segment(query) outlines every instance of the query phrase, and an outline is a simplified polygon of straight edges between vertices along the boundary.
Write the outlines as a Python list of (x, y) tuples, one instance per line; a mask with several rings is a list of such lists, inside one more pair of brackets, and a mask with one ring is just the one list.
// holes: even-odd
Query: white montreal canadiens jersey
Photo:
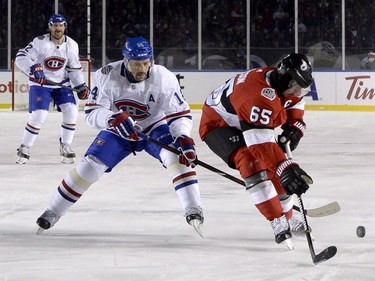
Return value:
[(148, 132), (159, 125), (168, 123), (173, 136), (177, 137), (181, 135), (185, 135), (190, 136), (192, 126), (192, 122), (189, 105), (183, 97), (179, 83), (175, 75), (163, 66), (159, 65), (153, 65), (150, 70), (149, 76), (146, 80), (136, 83), (131, 83), (126, 76), (126, 70), (123, 61), (117, 61), (106, 66), (96, 71), (95, 80), (95, 85), (88, 99), (85, 107), (86, 119), (87, 124), (98, 129), (104, 129), (108, 127), (107, 123), (110, 116), (115, 112), (120, 110), (128, 112), (133, 119), (141, 126), (144, 132)]
[[(64, 36), (64, 42), (60, 45), (56, 45), (50, 38), (50, 34), (45, 34), (36, 38), (24, 48), (19, 50), (16, 55), (16, 64), (18, 68), (22, 70), (25, 74), (29, 74), (31, 66), (35, 64), (40, 63), (47, 79), (57, 83), (62, 83), (65, 85), (69, 85), (69, 80), (70, 78), (75, 86), (79, 85), (85, 82), (81, 69), (81, 65), (79, 59), (79, 52), (78, 45), (74, 40), (67, 36)], [(30, 85), (40, 85), (31, 81), (30, 81)], [(55, 87), (47, 84), (43, 87)]]

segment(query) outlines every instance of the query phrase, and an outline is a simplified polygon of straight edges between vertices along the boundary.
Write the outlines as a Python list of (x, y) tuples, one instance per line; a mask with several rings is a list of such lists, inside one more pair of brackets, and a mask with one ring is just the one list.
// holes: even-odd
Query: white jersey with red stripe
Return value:
[(192, 119), (189, 105), (183, 97), (179, 83), (175, 75), (165, 67), (160, 65), (153, 65), (149, 72), (148, 78), (143, 81), (132, 83), (127, 77), (123, 60), (109, 64), (95, 72), (95, 86), (92, 90), (85, 107), (86, 119), (86, 123), (92, 127), (99, 129), (106, 129), (108, 126), (108, 119), (115, 113), (121, 110), (128, 112), (131, 117), (142, 127), (144, 132), (149, 132), (154, 128), (162, 124), (168, 124), (173, 137), (178, 137), (182, 135), (190, 136), (192, 125)]
[[(37, 37), (24, 48), (20, 49), (17, 53), (15, 62), (18, 68), (26, 74), (29, 74), (31, 66), (38, 63), (42, 65), (44, 73), (47, 79), (54, 82), (69, 86), (69, 80), (71, 80), (74, 85), (77, 86), (85, 82), (79, 58), (79, 51), (78, 44), (71, 38), (65, 35), (62, 45), (58, 45), (51, 39), (50, 34), (45, 34)], [(44, 87), (56, 88), (56, 86), (48, 85), (48, 82)], [(30, 80), (30, 86), (38, 84)]]

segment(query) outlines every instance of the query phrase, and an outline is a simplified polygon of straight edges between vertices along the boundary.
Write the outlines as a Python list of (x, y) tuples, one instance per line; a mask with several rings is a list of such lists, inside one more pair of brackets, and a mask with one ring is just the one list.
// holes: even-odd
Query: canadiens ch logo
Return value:
[(275, 99), (276, 95), (275, 90), (271, 88), (263, 88), (261, 92), (261, 95), (272, 101), (273, 100)]
[(124, 111), (128, 112), (131, 117), (136, 120), (143, 120), (150, 116), (150, 113), (148, 112), (149, 108), (149, 105), (140, 103), (137, 101), (127, 99), (125, 100), (115, 101), (115, 105), (120, 111), (120, 109)]
[(102, 138), (98, 138), (95, 140), (95, 144), (98, 146), (103, 146), (105, 142)]
[(45, 58), (44, 64), (45, 68), (51, 71), (55, 71), (59, 70), (63, 67), (65, 63), (65, 59), (60, 57), (50, 57), (46, 59)]

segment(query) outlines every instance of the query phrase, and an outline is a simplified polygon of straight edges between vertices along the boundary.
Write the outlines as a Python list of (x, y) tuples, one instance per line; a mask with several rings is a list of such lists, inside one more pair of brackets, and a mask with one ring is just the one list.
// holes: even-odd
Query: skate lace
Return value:
[(67, 144), (63, 145), (62, 150), (63, 148), (64, 153), (69, 154), (74, 153), (71, 147), (69, 146), (71, 145), (65, 145)]
[(65, 144), (61, 144), (61, 147), (60, 152), (61, 156), (67, 157), (71, 156), (75, 156), (75, 153), (74, 152), (70, 146), (70, 145)]
[(45, 219), (46, 220), (51, 223), (52, 226), (59, 218), (56, 214), (49, 210), (47, 210), (42, 214), (41, 218)]
[(303, 221), (301, 221), (294, 217), (293, 217), (289, 219), (289, 223), (290, 227), (293, 232), (304, 232), (304, 226), (302, 222)]
[(276, 236), (282, 232), (288, 230), (289, 226), (288, 222), (285, 216), (283, 216), (279, 218), (275, 218), (275, 219), (271, 221), (271, 225), (274, 231), (275, 236)]
[(17, 155), (20, 156), (26, 156), (30, 155), (29, 150), (29, 148), (24, 145), (22, 145), (18, 148), (18, 152)]
[(187, 213), (185, 215), (187, 221), (190, 225), (190, 221), (193, 220), (199, 220), (202, 224), (204, 220), (203, 213), (203, 212), (202, 208), (198, 207), (194, 207), (190, 209), (189, 209)]

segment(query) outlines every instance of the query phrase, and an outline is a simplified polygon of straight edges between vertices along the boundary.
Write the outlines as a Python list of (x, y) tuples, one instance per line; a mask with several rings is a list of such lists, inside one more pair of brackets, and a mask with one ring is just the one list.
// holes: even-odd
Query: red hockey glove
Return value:
[(77, 95), (80, 100), (84, 100), (87, 99), (90, 93), (90, 90), (86, 84), (87, 83), (82, 83), (84, 84), (81, 84), (74, 88), (76, 91), (77, 89)]
[(139, 140), (139, 137), (137, 131), (134, 126), (135, 122), (131, 117), (126, 111), (122, 111), (120, 112), (112, 115), (108, 121), (109, 128), (110, 127), (111, 127), (115, 129), (119, 136), (125, 139), (128, 139)]
[(179, 162), (184, 165), (193, 167), (194, 168), (195, 166), (194, 162), (197, 158), (196, 152), (194, 146), (195, 144), (193, 139), (187, 136), (182, 136), (177, 138), (176, 145), (177, 143), (178, 148), (182, 153), (179, 157)]

